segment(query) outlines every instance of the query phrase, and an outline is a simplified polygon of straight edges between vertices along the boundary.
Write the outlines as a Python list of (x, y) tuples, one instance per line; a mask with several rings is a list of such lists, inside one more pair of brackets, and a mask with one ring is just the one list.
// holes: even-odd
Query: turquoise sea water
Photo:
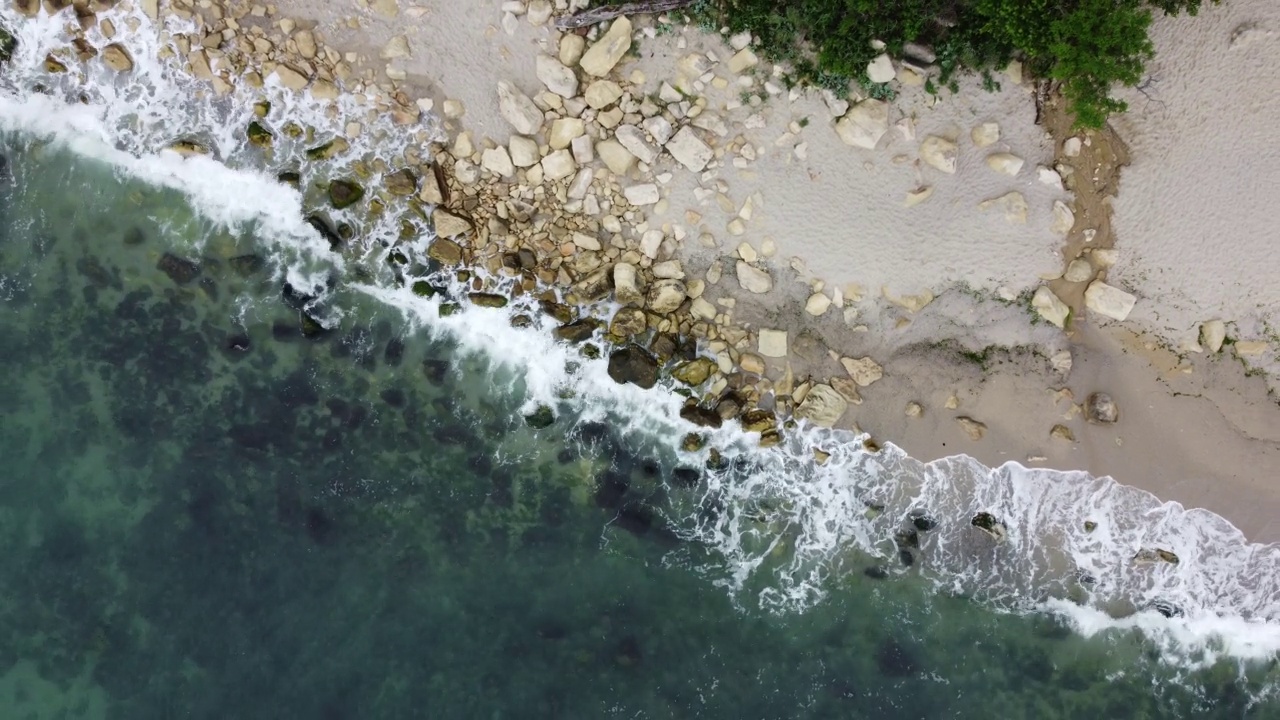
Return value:
[[(491, 358), (524, 356), (505, 346), (478, 353), (422, 328), (368, 286), (389, 282), (331, 258), (313, 258), (306, 269), (320, 288), (298, 286), (268, 222), (228, 230), (181, 192), (141, 181), (61, 143), (10, 129), (0, 144), (0, 544), (0, 718), (1242, 718), (1280, 717), (1274, 660), (1208, 659), (1193, 669), (1135, 626), (1082, 635), (1065, 617), (1009, 602), (998, 566), (1013, 559), (979, 540), (943, 545), (936, 539), (967, 513), (904, 540), (913, 562), (904, 566), (888, 530), (875, 554), (851, 540), (806, 581), (818, 595), (803, 603), (765, 602), (793, 589), (772, 572), (741, 573), (745, 556), (759, 569), (786, 566), (815, 535), (802, 528), (806, 475), (775, 478), (793, 494), (748, 496), (752, 478), (779, 470), (728, 448), (724, 467), (677, 455), (618, 412), (578, 415), (572, 403), (560, 404), (554, 424), (537, 430), (524, 420), (528, 376)], [(1080, 595), (1027, 581), (1017, 585), (1037, 599)], [(852, 514), (831, 521), (865, 533), (886, 530)], [(506, 313), (471, 311), (469, 323), (506, 325)], [(1259, 587), (1224, 574), (1220, 588)], [(974, 565), (953, 562), (956, 553), (972, 553)], [(864, 481), (852, 465), (846, 483)]]

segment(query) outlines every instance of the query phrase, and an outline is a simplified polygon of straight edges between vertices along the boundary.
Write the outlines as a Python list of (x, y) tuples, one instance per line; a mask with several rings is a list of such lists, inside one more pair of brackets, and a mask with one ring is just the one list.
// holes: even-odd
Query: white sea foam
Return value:
[[(895, 533), (912, 527), (913, 512), (924, 512), (937, 526), (917, 534), (916, 568), (942, 591), (964, 594), (1005, 608), (1061, 614), (1083, 635), (1137, 629), (1158, 644), (1169, 658), (1198, 664), (1222, 656), (1264, 660), (1280, 653), (1280, 547), (1249, 544), (1238, 530), (1214, 514), (1161, 502), (1149, 493), (1082, 473), (1029, 469), (1012, 462), (993, 470), (963, 455), (922, 464), (891, 444), (872, 454), (852, 434), (803, 426), (787, 433), (783, 446), (761, 451), (754, 438), (733, 425), (707, 432), (709, 444), (741, 459), (730, 468), (707, 473), (705, 485), (685, 495), (674, 491), (668, 514), (684, 536), (715, 548), (721, 562), (704, 572), (741, 600), (784, 611), (801, 610), (823, 600), (835, 575), (861, 571), (869, 562), (898, 563)], [(0, 92), (0, 127), (54, 140), (138, 179), (183, 192), (211, 221), (228, 226), (250, 226), (279, 258), (291, 281), (311, 284), (343, 263), (302, 219), (305, 197), (262, 172), (241, 134), (259, 96), (273, 101), (267, 120), (279, 128), (289, 118), (317, 129), (317, 136), (340, 136), (343, 117), (366, 117), (349, 97), (337, 112), (276, 87), (220, 98), (158, 61), (159, 43), (144, 16), (115, 10), (118, 28), (137, 21), (142, 28), (127, 39), (138, 67), (125, 79), (90, 68), (89, 85), (48, 76), (39, 68), (46, 53), (65, 44), (62, 18), (19, 19), (6, 7), (0, 14), (19, 31), (20, 44)], [(399, 309), (421, 330), (451, 338), (463, 351), (484, 358), (513, 393), (566, 413), (610, 420), (629, 441), (676, 456), (680, 437), (695, 428), (678, 417), (683, 399), (663, 388), (648, 390), (611, 381), (605, 360), (585, 360), (575, 347), (552, 340), (549, 321), (525, 298), (518, 298), (505, 311), (464, 305), (453, 315), (440, 317), (441, 299), (417, 297), (407, 286), (367, 283), (354, 286), (370, 297)], [(413, 143), (412, 130), (436, 132), (430, 119), (420, 128), (395, 128), (385, 120), (374, 121), (344, 157), (300, 166), (305, 189), (319, 173), (340, 173), (378, 146), (384, 156), (399, 154)], [(400, 236), (393, 212), (363, 226), (366, 252), (373, 253)], [(182, 158), (163, 149), (180, 136), (198, 138), (219, 158)], [(1005, 537), (998, 542), (969, 522), (984, 511), (1003, 523)], [(303, 147), (279, 136), (276, 165), (298, 158)], [(1178, 563), (1135, 561), (1140, 550), (1174, 552)], [(516, 312), (531, 315), (533, 326), (515, 329), (509, 320)], [(425, 233), (406, 247), (421, 254), (431, 236)], [(35, 81), (59, 89), (49, 97), (31, 91)], [(813, 462), (814, 446), (831, 454), (824, 466)]]

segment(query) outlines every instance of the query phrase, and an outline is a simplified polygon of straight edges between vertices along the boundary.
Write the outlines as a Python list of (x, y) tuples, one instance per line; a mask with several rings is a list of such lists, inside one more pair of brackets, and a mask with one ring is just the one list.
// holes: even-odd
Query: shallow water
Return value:
[[(93, 86), (94, 103), (64, 105), (33, 90), (53, 26), (34, 26), (0, 93), (0, 154), (6, 158), (0, 212), (0, 540), (0, 717), (734, 717), (1280, 717), (1274, 660), (1280, 641), (1277, 549), (1249, 545), (1221, 518), (1167, 504), (1104, 478), (979, 466), (964, 457), (924, 466), (891, 447), (868, 454), (849, 436), (795, 429), (782, 449), (762, 454), (730, 427), (707, 436), (729, 460), (709, 470), (707, 453), (679, 453), (678, 396), (614, 385), (598, 363), (536, 331), (510, 328), (512, 312), (463, 307), (452, 317), (410, 291), (428, 235), (398, 246), (408, 261), (392, 272), (386, 247), (401, 235), (393, 213), (363, 225), (339, 255), (301, 222), (324, 173), (354, 172), (348, 160), (304, 165), (301, 197), (255, 171), (294, 164), (299, 149), (283, 143), (265, 160), (246, 148), (240, 135), (251, 103), (214, 108), (177, 100), (179, 88), (135, 47), (137, 83)], [(157, 157), (177, 124), (210, 143), (226, 163)], [(1009, 536), (997, 544), (968, 523), (975, 510), (998, 511)], [(1179, 565), (1133, 563), (1135, 549), (1172, 547)], [(522, 418), (540, 402), (554, 408), (554, 424), (537, 430)], [(276, 127), (307, 112), (277, 98), (270, 120)], [(934, 526), (894, 541), (922, 507)], [(811, 443), (834, 453), (827, 467), (812, 464)]]

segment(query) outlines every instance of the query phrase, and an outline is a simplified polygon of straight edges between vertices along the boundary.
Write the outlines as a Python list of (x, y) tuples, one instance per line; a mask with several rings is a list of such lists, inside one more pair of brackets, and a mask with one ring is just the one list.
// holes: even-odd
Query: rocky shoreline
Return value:
[[(752, 220), (767, 201), (759, 192), (734, 202), (723, 176), (749, 172), (764, 149), (745, 139), (725, 111), (762, 105), (785, 92), (779, 70), (756, 57), (749, 37), (727, 37), (728, 49), (686, 53), (668, 78), (650, 78), (642, 68), (622, 69), (640, 41), (681, 30), (672, 17), (617, 18), (606, 26), (562, 33), (549, 30), (554, 17), (572, 10), (566, 2), (504, 2), (496, 28), (510, 36), (522, 22), (552, 33), (545, 50), (527, 58), (540, 84), (536, 91), (502, 80), (492, 90), (510, 138), (502, 144), (470, 132), (465, 104), (418, 91), (400, 64), (412, 51), (406, 35), (395, 35), (374, 53), (333, 47), (315, 23), (292, 19), (273, 4), (144, 1), (140, 8), (155, 21), (169, 12), (195, 29), (172, 38), (173, 60), (210, 85), (214, 96), (273, 83), (323, 102), (351, 94), (371, 113), (389, 117), (419, 141), (401, 157), (375, 159), (369, 165), (382, 170), (378, 186), (335, 177), (325, 190), (333, 206), (380, 210), (397, 197), (429, 215), (436, 235), (426, 255), (470, 284), (472, 293), (455, 301), (505, 306), (499, 287), (534, 296), (559, 324), (558, 338), (581, 345), (585, 355), (606, 354), (612, 378), (650, 388), (668, 374), (689, 398), (683, 417), (703, 427), (738, 422), (765, 446), (777, 444), (791, 421), (887, 433), (886, 413), (909, 419), (945, 414), (955, 434), (979, 442), (993, 418), (976, 412), (957, 385), (941, 399), (894, 395), (895, 409), (861, 407), (865, 389), (883, 380), (892, 358), (836, 349), (850, 346), (740, 307), (741, 300), (782, 291), (797, 298), (807, 319), (837, 318), (856, 334), (869, 331), (852, 306), (872, 291), (809, 279), (793, 257), (789, 270), (777, 268), (777, 245), (751, 233)], [(1063, 268), (1025, 300), (1025, 310), (1072, 332), (1085, 310), (1122, 321), (1137, 299), (1104, 281), (1115, 258), (1107, 197), (1116, 193), (1116, 175), (1127, 159), (1123, 143), (1111, 132), (1075, 134), (1055, 98), (1047, 97), (1042, 122), (1053, 136), (1055, 163), (1036, 169), (1038, 182), (1072, 191), (1072, 202), (1053, 205), (1053, 230), (1065, 237)], [(1075, 446), (1078, 436), (1064, 420), (1081, 418), (1106, 427), (1118, 418), (1113, 401), (1107, 413), (1093, 413), (1060, 383), (1071, 373), (1072, 352), (1043, 345), (1018, 360), (1020, 371), (1040, 376), (1054, 395), (1051, 411), (1037, 416), (1045, 441)], [(827, 94), (831, 128), (846, 146), (868, 149), (890, 131), (914, 140), (914, 122), (908, 117), (890, 128), (888, 103), (855, 95), (847, 100)], [(920, 139), (918, 162), (945, 176), (955, 171), (957, 142), (984, 148), (1000, 139), (998, 122), (975, 123), (968, 138), (929, 135)], [(49, 60), (64, 67), (99, 58), (117, 72), (131, 71), (127, 47), (115, 41), (97, 49), (82, 39)], [(933, 293), (897, 294), (883, 293), (901, 328), (935, 300)], [(122, 31), (95, 17), (114, 4), (102, 0), (46, 7), (72, 7), (82, 29), (96, 27), (107, 40)], [(930, 70), (926, 61), (896, 65), (885, 56), (875, 71), (884, 80), (919, 85)], [(1027, 201), (1015, 190), (980, 204), (1015, 224), (1026, 221)], [(807, 118), (793, 121), (775, 146), (803, 161)], [(380, 0), (359, 8), (372, 16), (422, 18), (427, 10)], [(316, 146), (317, 157), (340, 151), (364, 131), (359, 117), (346, 122), (347, 135)], [(1025, 162), (1012, 152), (994, 151), (985, 162), (997, 174), (1016, 175)], [(709, 207), (675, 216), (673, 191), (696, 183), (688, 203)], [(704, 91), (740, 88), (738, 105), (711, 106)], [(928, 202), (934, 186), (923, 184), (905, 196), (904, 206)], [(431, 111), (442, 116), (446, 139), (421, 126)], [(245, 128), (249, 141), (268, 144), (276, 128)], [(1206, 346), (1221, 348), (1219, 327), (1206, 325)], [(721, 227), (709, 228), (711, 215), (730, 218)], [(422, 295), (437, 292), (427, 283), (413, 284)], [(35, 2), (17, 2), (18, 10), (34, 13)], [(591, 341), (602, 330), (605, 351)], [(1035, 453), (1008, 460), (1045, 460)], [(1020, 85), (1018, 67), (1005, 72)], [(710, 288), (733, 287), (713, 298)]]

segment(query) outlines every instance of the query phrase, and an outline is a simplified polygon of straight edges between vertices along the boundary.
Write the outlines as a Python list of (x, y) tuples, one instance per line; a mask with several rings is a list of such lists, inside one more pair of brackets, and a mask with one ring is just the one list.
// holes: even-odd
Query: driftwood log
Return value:
[(562, 16), (556, 20), (556, 26), (562, 30), (574, 29), (599, 23), (622, 15), (651, 14), (667, 12), (692, 5), (696, 0), (639, 0), (641, 1), (617, 5), (611, 5), (592, 8), (570, 16)]

